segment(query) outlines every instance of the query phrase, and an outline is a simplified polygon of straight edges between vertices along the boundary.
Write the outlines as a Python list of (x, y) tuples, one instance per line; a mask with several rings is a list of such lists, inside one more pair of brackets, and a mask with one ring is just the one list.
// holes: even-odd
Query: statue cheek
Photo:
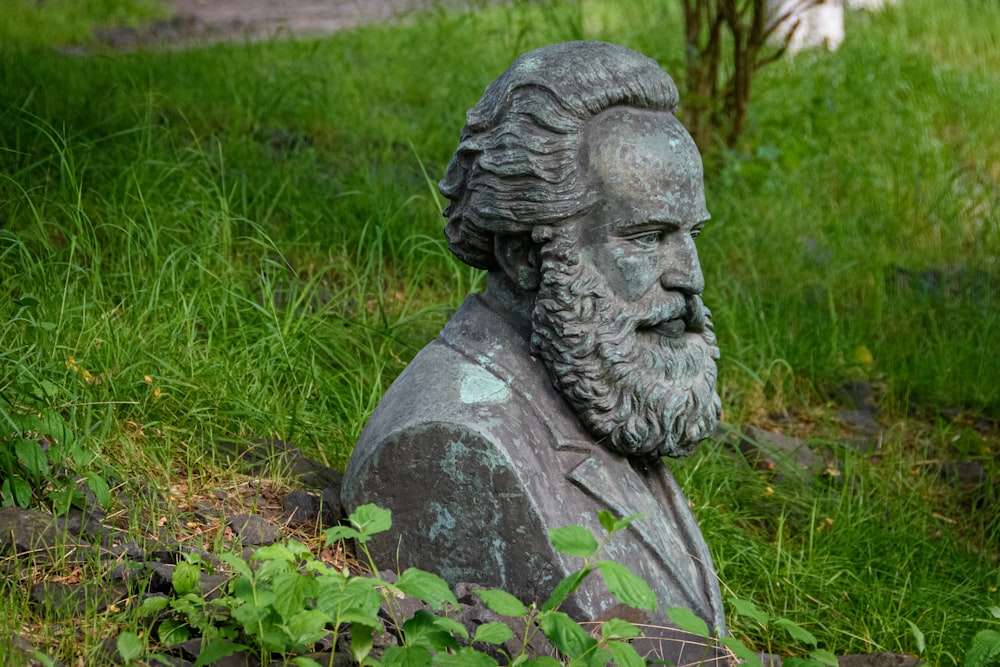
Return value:
[(615, 264), (618, 277), (618, 293), (623, 296), (629, 301), (639, 300), (649, 292), (650, 287), (658, 281), (659, 276), (656, 263), (650, 258), (631, 256), (622, 254), (616, 258)]

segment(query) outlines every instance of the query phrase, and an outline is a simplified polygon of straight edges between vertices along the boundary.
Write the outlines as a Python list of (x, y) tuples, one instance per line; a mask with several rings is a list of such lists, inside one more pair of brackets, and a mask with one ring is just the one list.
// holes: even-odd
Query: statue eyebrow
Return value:
[(660, 218), (648, 218), (650, 219), (632, 220), (622, 220), (615, 223), (616, 231), (625, 234), (639, 232), (647, 230), (666, 230), (673, 231), (681, 228), (683, 223), (677, 220)]

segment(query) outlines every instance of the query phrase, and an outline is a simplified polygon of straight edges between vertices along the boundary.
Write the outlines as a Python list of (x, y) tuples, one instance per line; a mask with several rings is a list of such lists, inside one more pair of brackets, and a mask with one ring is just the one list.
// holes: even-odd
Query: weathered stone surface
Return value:
[(281, 529), (266, 521), (257, 514), (240, 514), (230, 518), (230, 524), (235, 532), (246, 545), (261, 546), (273, 544), (281, 538)]
[(759, 469), (777, 472), (803, 471), (813, 474), (821, 474), (837, 470), (835, 460), (824, 448), (814, 449), (805, 440), (764, 430), (755, 426), (749, 426), (738, 442), (738, 448), (751, 465)]
[(315, 495), (302, 491), (294, 490), (285, 496), (282, 502), (283, 514), (292, 525), (315, 521), (319, 515), (319, 502)]
[(101, 613), (111, 605), (116, 605), (126, 599), (129, 593), (128, 589), (125, 585), (83, 586), (72, 584), (44, 581), (32, 585), (29, 598), (37, 606), (43, 606), (61, 618), (73, 618), (83, 616), (87, 613)]
[(989, 478), (985, 467), (982, 463), (975, 461), (950, 461), (941, 463), (936, 467), (938, 475), (941, 479), (956, 486), (967, 490), (986, 483)]
[(87, 548), (91, 545), (69, 530), (66, 521), (41, 511), (16, 507), (1, 507), (0, 512), (0, 551), (12, 551), (20, 554), (29, 553), (38, 557), (53, 557), (56, 550), (83, 548)]

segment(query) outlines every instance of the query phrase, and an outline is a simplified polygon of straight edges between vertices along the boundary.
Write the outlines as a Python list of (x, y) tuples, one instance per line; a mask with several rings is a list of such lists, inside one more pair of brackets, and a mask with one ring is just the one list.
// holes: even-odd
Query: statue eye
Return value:
[(657, 247), (662, 239), (663, 233), (660, 231), (653, 231), (636, 236), (631, 239), (638, 246), (645, 249), (651, 249)]

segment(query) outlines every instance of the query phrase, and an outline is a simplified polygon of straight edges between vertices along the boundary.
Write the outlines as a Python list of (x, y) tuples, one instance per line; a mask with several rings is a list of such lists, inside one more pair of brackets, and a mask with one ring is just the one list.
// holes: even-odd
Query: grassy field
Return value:
[[(683, 71), (680, 14), (669, 0), (526, 3), (465, 14), (434, 13), (403, 26), (367, 28), (313, 41), (223, 44), (181, 51), (66, 56), (52, 46), (85, 38), (93, 19), (128, 23), (156, 13), (147, 3), (32, 3), (4, 0), (0, 9), (16, 19), (0, 29), (0, 423), (14, 431), (32, 414), (73, 443), (52, 449), (53, 465), (104, 479), (120, 491), (146, 483), (164, 489), (234, 474), (214, 457), (216, 440), (276, 436), (341, 470), (365, 420), (391, 381), (484, 277), (451, 258), (442, 238), (437, 184), (455, 146), (466, 110), (517, 54), (541, 44), (582, 37), (621, 42), (653, 56), (671, 73)], [(923, 654), (931, 664), (959, 664), (976, 631), (1000, 628), (1000, 523), (995, 485), (964, 493), (926, 473), (929, 461), (974, 460), (1000, 478), (1000, 138), (995, 115), (1000, 92), (1000, 6), (987, 0), (906, 0), (901, 7), (876, 15), (849, 13), (846, 42), (837, 53), (802, 54), (759, 73), (744, 145), (736, 152), (717, 151), (708, 158), (708, 201), (714, 218), (698, 241), (722, 353), (720, 384), (727, 422), (736, 430), (753, 423), (834, 444), (843, 437), (833, 396), (845, 381), (866, 381), (876, 389), (884, 431), (876, 457), (842, 451), (840, 478), (774, 480), (733, 459), (720, 439), (675, 467), (711, 545), (725, 593), (801, 623), (837, 654), (884, 650)], [(49, 639), (67, 663), (137, 621), (128, 615), (88, 615), (72, 637), (46, 632), (47, 618), (28, 608), (24, 584), (12, 576), (0, 584), (0, 625)], [(731, 627), (758, 647), (796, 654), (802, 647), (734, 612)], [(5, 486), (3, 501), (52, 502), (41, 482), (26, 497)]]

